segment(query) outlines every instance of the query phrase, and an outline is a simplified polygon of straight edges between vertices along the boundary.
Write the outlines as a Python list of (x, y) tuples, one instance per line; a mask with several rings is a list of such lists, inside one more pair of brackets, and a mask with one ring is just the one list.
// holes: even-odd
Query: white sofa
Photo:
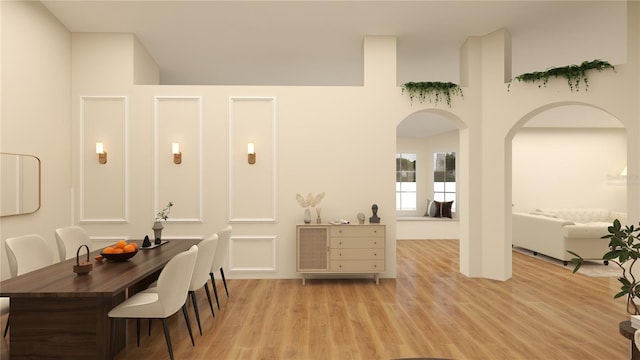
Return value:
[(512, 238), (513, 246), (520, 247), (564, 261), (565, 266), (574, 256), (567, 252), (569, 250), (575, 252), (585, 259), (590, 260), (602, 259), (602, 257), (608, 250), (609, 239), (602, 239), (602, 236), (609, 234), (607, 228), (613, 223), (614, 219), (619, 219), (624, 226), (626, 222), (626, 214), (602, 209), (576, 208), (569, 208), (565, 209), (538, 209), (530, 213), (513, 213), (512, 232)]

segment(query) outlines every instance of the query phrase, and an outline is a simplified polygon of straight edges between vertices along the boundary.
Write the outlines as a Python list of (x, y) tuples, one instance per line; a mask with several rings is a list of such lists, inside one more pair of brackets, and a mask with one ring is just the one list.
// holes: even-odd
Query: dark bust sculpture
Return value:
[(373, 214), (369, 219), (369, 222), (373, 224), (374, 223), (380, 223), (380, 219), (377, 215), (378, 208), (377, 204), (373, 204), (371, 209)]

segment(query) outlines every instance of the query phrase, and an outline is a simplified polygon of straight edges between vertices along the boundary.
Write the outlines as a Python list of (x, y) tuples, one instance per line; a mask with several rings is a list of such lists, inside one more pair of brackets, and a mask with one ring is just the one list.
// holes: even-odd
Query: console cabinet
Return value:
[(307, 274), (372, 274), (377, 285), (379, 282), (379, 273), (385, 272), (385, 225), (375, 224), (367, 225), (296, 225), (297, 239), (296, 243), (297, 249), (297, 272), (303, 274), (302, 283), (305, 284)]

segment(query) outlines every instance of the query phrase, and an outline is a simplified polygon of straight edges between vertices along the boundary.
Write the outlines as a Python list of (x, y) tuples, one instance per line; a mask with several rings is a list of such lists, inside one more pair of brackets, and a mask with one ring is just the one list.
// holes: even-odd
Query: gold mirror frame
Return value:
[[(4, 152), (0, 152), (0, 217), (5, 217), (30, 214), (37, 212), (41, 207), (41, 160), (34, 155)], [(8, 210), (7, 199), (11, 202), (15, 202), (15, 206)], [(34, 162), (25, 162), (26, 159), (35, 160)], [(25, 201), (28, 201), (25, 206)]]

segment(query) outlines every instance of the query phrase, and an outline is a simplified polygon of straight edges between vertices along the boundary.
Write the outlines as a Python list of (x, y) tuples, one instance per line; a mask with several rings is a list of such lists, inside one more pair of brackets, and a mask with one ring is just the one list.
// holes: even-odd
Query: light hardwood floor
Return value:
[[(628, 318), (622, 300), (611, 298), (618, 288), (616, 278), (590, 278), (519, 253), (513, 252), (513, 276), (508, 282), (467, 278), (458, 272), (458, 240), (402, 240), (397, 243), (398, 279), (382, 279), (378, 286), (370, 279), (309, 280), (304, 287), (299, 280), (228, 280), (231, 298), (226, 298), (222, 284), (218, 284), (222, 309), (212, 318), (205, 295), (200, 291), (199, 305), (204, 335), (199, 335), (191, 307), (190, 311), (196, 346), (192, 348), (181, 313), (171, 318), (171, 331), (176, 359), (388, 359), (414, 357), (462, 359), (629, 359), (629, 341), (619, 334), (618, 323)], [(151, 338), (143, 335), (139, 349), (135, 344), (135, 323), (131, 322), (127, 348), (117, 356), (116, 360), (169, 359), (160, 324), (155, 322)], [(8, 356), (8, 342), (5, 338), (2, 342), (1, 358)]]

